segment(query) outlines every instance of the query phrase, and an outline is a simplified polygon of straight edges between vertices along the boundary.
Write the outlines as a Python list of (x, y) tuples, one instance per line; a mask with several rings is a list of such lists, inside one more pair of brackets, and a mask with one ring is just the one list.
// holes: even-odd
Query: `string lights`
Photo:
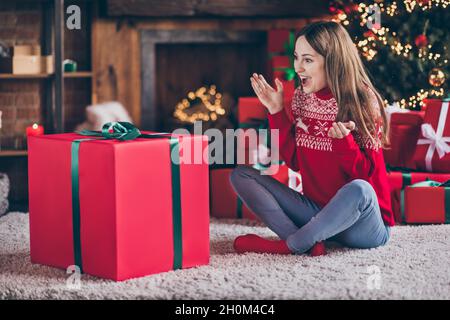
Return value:
[[(401, 108), (410, 108), (418, 105), (423, 106), (422, 100), (430, 96), (441, 97), (445, 95), (444, 89), (441, 87), (445, 81), (445, 73), (443, 73), (441, 68), (448, 65), (447, 46), (444, 44), (443, 48), (437, 47), (433, 51), (433, 47), (429, 42), (426, 32), (429, 23), (427, 19), (422, 34), (416, 35), (413, 43), (403, 43), (398, 36), (397, 32), (374, 22), (373, 15), (376, 10), (390, 17), (402, 14), (401, 5), (406, 12), (411, 13), (415, 10), (427, 11), (437, 8), (446, 9), (450, 4), (450, 0), (405, 0), (393, 1), (389, 4), (383, 2), (383, 0), (375, 0), (373, 4), (362, 3), (346, 5), (338, 1), (331, 5), (330, 12), (335, 13), (335, 21), (339, 22), (346, 26), (352, 21), (358, 24), (363, 28), (371, 24), (372, 28), (366, 31), (363, 39), (354, 38), (356, 46), (361, 54), (368, 61), (372, 61), (382, 47), (386, 47), (394, 54), (399, 57), (410, 61), (416, 58), (422, 63), (427, 63), (436, 66), (429, 75), (429, 82), (434, 87), (429, 90), (421, 89), (414, 95), (406, 99), (402, 99), (398, 102)], [(356, 16), (357, 20), (353, 21)], [(353, 12), (357, 14), (350, 14)]]
[[(219, 116), (225, 115), (225, 109), (221, 106), (222, 100), (222, 94), (216, 91), (216, 85), (212, 85), (208, 88), (205, 86), (198, 89), (194, 92), (190, 92), (187, 94), (187, 98), (182, 99), (176, 106), (174, 113), (174, 117), (183, 122), (192, 123), (199, 120), (204, 121), (216, 121)], [(186, 112), (188, 108), (192, 107), (198, 104), (199, 102), (209, 111), (197, 111), (191, 114), (189, 114)]]

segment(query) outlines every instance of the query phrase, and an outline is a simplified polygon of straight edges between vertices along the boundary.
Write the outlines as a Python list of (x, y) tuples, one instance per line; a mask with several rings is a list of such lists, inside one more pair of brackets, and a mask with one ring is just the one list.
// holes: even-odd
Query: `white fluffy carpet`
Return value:
[(209, 266), (173, 271), (118, 283), (85, 275), (81, 277), (81, 289), (70, 289), (66, 283), (69, 276), (62, 270), (31, 264), (29, 254), (28, 214), (14, 212), (0, 218), (0, 299), (450, 299), (450, 225), (418, 226), (400, 226), (392, 228), (392, 238), (387, 246), (369, 250), (357, 250), (332, 246), (327, 256), (313, 258), (305, 255), (289, 256), (262, 254), (252, 254), (238, 255), (233, 252), (232, 241), (238, 235), (245, 233), (255, 233), (270, 237), (275, 235), (262, 225), (254, 222), (234, 220), (211, 220), (211, 257)]

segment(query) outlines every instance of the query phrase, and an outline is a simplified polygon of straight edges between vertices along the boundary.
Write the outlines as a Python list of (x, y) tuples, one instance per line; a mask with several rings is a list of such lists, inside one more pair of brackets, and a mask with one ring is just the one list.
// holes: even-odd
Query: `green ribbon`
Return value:
[[(450, 179), (443, 183), (440, 183), (436, 181), (431, 180), (427, 178), (427, 180), (410, 185), (410, 187), (444, 187), (445, 193), (445, 223), (450, 223)], [(405, 207), (405, 198), (404, 194), (405, 190), (403, 189), (401, 190), (400, 199), (400, 205), (402, 220), (404, 222), (406, 222)]]
[[(116, 139), (122, 141), (126, 141), (133, 140), (137, 138), (168, 138), (170, 143), (171, 172), (172, 174), (172, 196), (173, 244), (174, 250), (173, 269), (182, 269), (182, 226), (180, 173), (179, 144), (179, 139), (170, 136), (166, 133), (147, 134), (143, 134), (132, 124), (128, 122), (111, 122), (103, 125), (102, 131), (96, 131), (84, 130), (76, 133), (86, 136), (101, 137), (100, 139), (91, 138), (74, 140), (72, 143), (71, 158), (72, 197), (74, 258), (75, 264), (79, 267), (81, 272), (83, 272), (82, 266), (81, 241), (81, 225), (79, 195), (79, 148), (81, 142), (91, 140)], [(174, 160), (172, 156), (176, 157)]]

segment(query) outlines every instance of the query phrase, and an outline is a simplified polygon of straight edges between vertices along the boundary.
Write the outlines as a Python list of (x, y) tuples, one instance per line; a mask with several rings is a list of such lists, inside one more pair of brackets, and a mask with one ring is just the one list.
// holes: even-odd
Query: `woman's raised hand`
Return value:
[(341, 139), (346, 137), (351, 131), (355, 130), (356, 126), (354, 122), (353, 121), (350, 121), (346, 122), (333, 122), (332, 127), (329, 128), (328, 135), (329, 137), (334, 138)]
[(283, 109), (283, 86), (281, 82), (277, 79), (275, 80), (277, 91), (269, 85), (262, 75), (254, 73), (250, 79), (252, 87), (261, 103), (267, 108), (270, 114), (277, 113)]

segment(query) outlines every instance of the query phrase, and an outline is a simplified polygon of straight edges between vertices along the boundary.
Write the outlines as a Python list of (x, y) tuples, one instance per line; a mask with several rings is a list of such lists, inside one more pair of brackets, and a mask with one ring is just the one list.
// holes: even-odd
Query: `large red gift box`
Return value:
[(384, 149), (383, 152), (386, 163), (392, 166), (409, 168), (413, 169), (416, 167), (413, 158), (417, 142), (420, 132), (420, 125), (422, 124), (425, 113), (424, 111), (410, 111), (412, 112), (400, 113), (392, 113), (390, 121), (390, 140), (391, 144), (390, 149)]
[[(404, 207), (403, 218), (406, 223), (419, 223), (423, 224), (428, 223), (450, 223), (450, 187), (434, 186), (420, 186), (419, 185), (406, 187), (404, 191)], [(430, 183), (425, 183), (425, 185), (430, 185)]]
[(395, 220), (398, 224), (404, 222), (401, 212), (401, 191), (407, 187), (413, 184), (424, 181), (429, 180), (440, 182), (444, 182), (450, 179), (450, 174), (435, 173), (423, 172), (404, 172), (392, 171), (388, 173), (388, 180), (390, 185), (391, 191), (391, 196), (392, 208), (394, 215)]
[(433, 100), (428, 100), (425, 115), (424, 122), (421, 127), (421, 131), (414, 156), (414, 160), (416, 164), (417, 169), (432, 172), (450, 173), (450, 124), (449, 103), (448, 101)]
[[(139, 138), (130, 141), (98, 140), (74, 141), (87, 137), (72, 133), (28, 137), (28, 146), (30, 236), (31, 258), (32, 262), (65, 269), (76, 264), (85, 273), (118, 281), (176, 269), (209, 264), (209, 164), (200, 157), (198, 164), (185, 164), (190, 160), (187, 150), (194, 150), (194, 146), (203, 150), (208, 147), (207, 136), (176, 135), (151, 139)], [(181, 163), (175, 161), (177, 155), (184, 156)]]
[[(215, 169), (210, 171), (211, 184), (211, 216), (218, 218), (241, 218), (253, 220), (259, 220), (255, 214), (239, 199), (230, 182), (230, 175), (233, 169), (234, 168), (223, 168), (221, 169)], [(280, 182), (286, 185), (289, 183), (288, 168), (286, 165), (273, 165), (272, 169), (275, 173), (271, 176)]]

